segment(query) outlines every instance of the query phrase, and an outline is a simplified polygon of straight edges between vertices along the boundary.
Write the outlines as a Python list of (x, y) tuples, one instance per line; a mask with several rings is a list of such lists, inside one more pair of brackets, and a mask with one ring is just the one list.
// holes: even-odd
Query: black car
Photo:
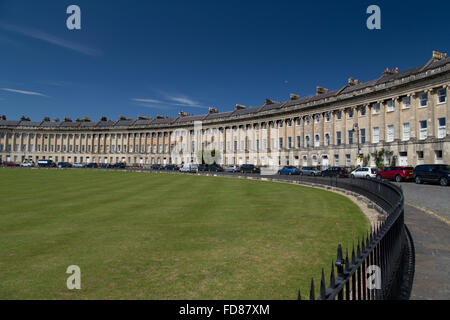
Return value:
[(152, 170), (161, 170), (162, 168), (161, 164), (152, 164), (151, 167)]
[(112, 163), (111, 168), (116, 169), (124, 169), (126, 168), (125, 163), (121, 163), (119, 162), (114, 164), (113, 165)]
[(208, 167), (206, 165), (200, 164), (198, 166), (198, 171), (208, 171)]
[(162, 168), (163, 170), (174, 171), (178, 171), (179, 169), (176, 165), (172, 164), (168, 164)]
[(424, 183), (422, 182), (438, 183), (443, 186), (448, 186), (450, 179), (450, 165), (440, 164), (434, 164), (430, 165), (418, 165), (414, 170), (414, 178), (416, 183), (419, 184)]
[(96, 163), (88, 163), (86, 166), (86, 168), (98, 168), (98, 164)]
[(257, 167), (253, 165), (249, 164), (244, 164), (240, 166), (240, 171), (243, 173), (260, 173), (260, 169)]
[(330, 176), (331, 177), (348, 177), (348, 171), (346, 168), (342, 167), (331, 167), (327, 169), (322, 171), (321, 174), (324, 177)]
[(223, 172), (224, 170), (221, 166), (216, 164), (211, 164), (213, 165), (208, 166), (208, 171), (213, 172)]
[(72, 166), (70, 163), (66, 162), (58, 162), (58, 168), (71, 168)]

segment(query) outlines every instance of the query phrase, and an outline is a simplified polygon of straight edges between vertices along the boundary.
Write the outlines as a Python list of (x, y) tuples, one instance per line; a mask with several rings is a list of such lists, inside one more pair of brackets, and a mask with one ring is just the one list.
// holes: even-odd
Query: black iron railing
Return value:
[[(383, 209), (386, 213), (385, 218), (372, 227), (366, 234), (357, 239), (350, 252), (347, 248), (344, 255), (342, 247), (338, 244), (336, 261), (332, 262), (327, 284), (323, 268), (319, 286), (319, 294), (316, 298), (316, 290), (314, 280), (311, 280), (309, 298), (313, 300), (317, 299), (324, 300), (369, 300), (392, 299), (409, 299), (414, 271), (414, 248), (411, 237), (404, 223), (404, 198), (401, 188), (391, 183), (368, 179), (349, 179), (313, 177), (301, 177), (300, 181), (324, 185), (344, 189), (365, 196)], [(301, 299), (300, 289), (297, 298)]]

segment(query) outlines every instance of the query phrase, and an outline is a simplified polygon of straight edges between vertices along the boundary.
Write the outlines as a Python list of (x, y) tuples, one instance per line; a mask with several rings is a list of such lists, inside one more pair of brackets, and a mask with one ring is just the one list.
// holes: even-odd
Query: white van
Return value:
[(188, 164), (184, 164), (183, 167), (178, 171), (182, 172), (197, 173), (198, 171), (198, 165), (193, 163), (186, 163)]

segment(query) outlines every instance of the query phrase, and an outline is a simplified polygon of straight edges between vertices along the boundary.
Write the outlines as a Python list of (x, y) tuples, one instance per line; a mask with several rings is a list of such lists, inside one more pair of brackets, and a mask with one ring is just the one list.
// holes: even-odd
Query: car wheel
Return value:
[(400, 175), (396, 175), (395, 180), (397, 183), (403, 182), (401, 181), (403, 180), (402, 177)]
[(448, 179), (444, 177), (443, 176), (440, 180), (440, 185), (443, 186), (447, 186), (448, 184)]
[(376, 178), (377, 180), (381, 181), (382, 180), (382, 176), (381, 175), (377, 175)]
[(352, 173), (351, 178), (354, 179), (355, 179), (355, 177)]
[(368, 175), (366, 175), (366, 179), (370, 179), (370, 176)]
[(417, 184), (421, 184), (422, 182), (421, 178), (417, 176), (416, 175), (415, 182)]

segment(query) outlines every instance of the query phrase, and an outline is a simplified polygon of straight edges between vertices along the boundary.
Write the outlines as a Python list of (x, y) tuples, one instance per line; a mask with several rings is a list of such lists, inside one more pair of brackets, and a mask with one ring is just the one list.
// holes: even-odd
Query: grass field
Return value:
[[(357, 206), (345, 197), (321, 190), (281, 183), (199, 176), (79, 170), (48, 170), (0, 169), (0, 195), (2, 202), (0, 209), (0, 299), (295, 299), (299, 286), (304, 294), (309, 292), (309, 281), (313, 275), (318, 283), (322, 266), (328, 271), (338, 242), (348, 245), (358, 236), (367, 230), (369, 223)], [(81, 269), (81, 290), (68, 290), (66, 285), (68, 265), (78, 265)]]

